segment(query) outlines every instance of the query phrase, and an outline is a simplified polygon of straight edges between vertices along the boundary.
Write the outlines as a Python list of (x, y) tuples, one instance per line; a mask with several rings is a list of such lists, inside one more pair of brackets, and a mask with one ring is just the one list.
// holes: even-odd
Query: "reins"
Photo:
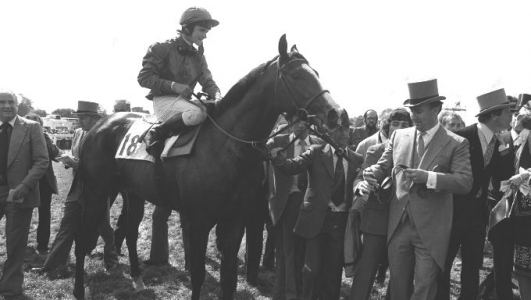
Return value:
[[(296, 122), (292, 122), (280, 130), (271, 135), (265, 139), (261, 140), (248, 140), (237, 137), (223, 129), (205, 109), (208, 118), (214, 125), (219, 130), (228, 137), (239, 142), (252, 145), (252, 147), (259, 151), (264, 156), (268, 159), (273, 159), (270, 153), (270, 149), (266, 146), (262, 150), (259, 145), (264, 143), (270, 139), (286, 131), (299, 122), (303, 122), (307, 128), (313, 132), (317, 133), (316, 135), (328, 142), (335, 148), (335, 143), (327, 136), (323, 138), (324, 135), (315, 131), (311, 127), (312, 123), (311, 122), (312, 115), (310, 115), (306, 109), (318, 98), (324, 94), (330, 92), (327, 90), (322, 90), (308, 100), (301, 109), (298, 105), (286, 82), (285, 76), (283, 76), (283, 69), (289, 64), (293, 62), (300, 61), (307, 64), (306, 60), (298, 58), (289, 61), (288, 63), (281, 67), (279, 65), (279, 60), (277, 60), (278, 71), (277, 72), (277, 76), (275, 80), (275, 94), (274, 103), (276, 102), (277, 96), (277, 88), (279, 79), (289, 98), (295, 107), (299, 118)], [(200, 93), (197, 94), (193, 93), (197, 100), (206, 107), (206, 105), (201, 98), (201, 96), (206, 94)], [(284, 151), (296, 141), (300, 136), (296, 136), (287, 146), (282, 149)], [(350, 161), (350, 159), (345, 155), (343, 156)]]

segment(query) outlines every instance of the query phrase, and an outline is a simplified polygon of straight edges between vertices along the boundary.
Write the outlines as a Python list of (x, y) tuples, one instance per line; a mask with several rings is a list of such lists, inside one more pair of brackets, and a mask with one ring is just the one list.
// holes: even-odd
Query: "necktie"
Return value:
[(425, 150), (425, 146), (424, 137), (426, 134), (426, 132), (419, 132), (418, 145), (418, 149), (417, 149), (419, 157), (422, 158), (424, 154)]
[[(298, 175), (297, 183), (299, 183), (297, 185), (302, 192), (304, 192), (303, 189), (306, 189), (307, 184), (308, 180), (308, 172), (303, 172)], [(307, 145), (305, 141), (304, 140), (300, 140), (299, 142), (300, 152), (301, 150), (300, 154), (304, 153), (307, 149)]]
[(496, 135), (494, 135), (491, 139), (491, 140), (487, 146), (487, 148), (484, 155), (484, 166), (486, 167), (489, 163), (492, 157), (494, 149), (495, 143), (497, 139)]
[(7, 185), (7, 165), (9, 146), (9, 129), (11, 126), (7, 121), (0, 126), (0, 185)]
[(332, 201), (335, 206), (339, 206), (344, 200), (345, 196), (345, 177), (343, 163), (343, 157), (338, 155), (334, 176), (334, 191), (331, 198)]

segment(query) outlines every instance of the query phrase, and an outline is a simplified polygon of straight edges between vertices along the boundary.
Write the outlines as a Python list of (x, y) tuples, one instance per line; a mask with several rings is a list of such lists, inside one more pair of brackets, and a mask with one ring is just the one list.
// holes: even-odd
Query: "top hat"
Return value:
[(82, 115), (94, 115), (101, 116), (98, 111), (99, 105), (98, 103), (86, 101), (78, 101), (78, 110), (74, 112), (73, 113), (73, 114)]
[(409, 94), (409, 98), (404, 102), (404, 106), (409, 107), (415, 107), (420, 105), (437, 101), (445, 100), (447, 98), (443, 96), (439, 96), (438, 91), (437, 82), (436, 78), (431, 80), (418, 82), (408, 83)]
[(527, 94), (520, 94), (518, 98), (518, 100), (516, 108), (517, 109), (519, 110), (522, 106), (526, 105), (531, 99), (531, 95)]
[(515, 106), (515, 103), (511, 103), (508, 99), (505, 92), (503, 88), (497, 90), (478, 96), (477, 100), (480, 107), (480, 112), (476, 116), (482, 115), (495, 110), (513, 106)]

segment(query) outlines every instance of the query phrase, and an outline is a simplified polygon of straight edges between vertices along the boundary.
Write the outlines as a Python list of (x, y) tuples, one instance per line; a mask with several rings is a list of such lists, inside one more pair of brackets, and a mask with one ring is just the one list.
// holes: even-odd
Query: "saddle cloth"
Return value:
[[(142, 119), (136, 119), (122, 140), (115, 155), (115, 159), (141, 160), (155, 162), (155, 158), (146, 151), (146, 145), (141, 139), (149, 129), (152, 124)], [(190, 130), (180, 135), (172, 136), (165, 141), (165, 146), (161, 156), (162, 159), (179, 156), (187, 155), (191, 153), (201, 126), (201, 125), (194, 127)]]

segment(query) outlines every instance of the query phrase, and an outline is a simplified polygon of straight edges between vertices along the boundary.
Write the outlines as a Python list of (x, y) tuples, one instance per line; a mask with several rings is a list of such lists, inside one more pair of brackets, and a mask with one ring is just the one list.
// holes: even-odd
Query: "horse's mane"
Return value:
[(265, 71), (279, 56), (275, 56), (274, 58), (267, 62), (260, 65), (254, 69), (248, 74), (241, 79), (232, 87), (218, 104), (216, 108), (216, 113), (219, 115), (226, 111), (228, 109), (236, 104), (241, 100), (243, 96), (256, 81), (257, 78), (262, 75)]

